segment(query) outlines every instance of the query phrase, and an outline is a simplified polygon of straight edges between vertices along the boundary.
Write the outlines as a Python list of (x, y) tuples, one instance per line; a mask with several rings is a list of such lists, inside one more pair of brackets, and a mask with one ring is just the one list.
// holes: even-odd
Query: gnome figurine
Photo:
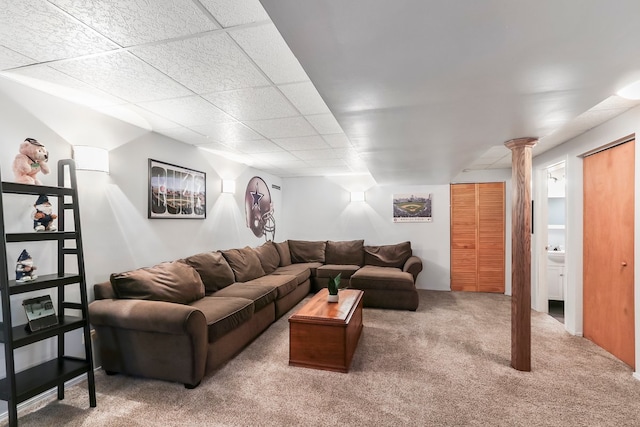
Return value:
[(34, 280), (38, 277), (35, 271), (38, 268), (33, 264), (33, 260), (30, 254), (25, 250), (23, 250), (20, 255), (17, 261), (16, 270), (16, 282), (25, 282)]
[(32, 216), (34, 221), (33, 226), (35, 231), (55, 231), (58, 229), (53, 222), (57, 217), (57, 215), (52, 213), (52, 206), (46, 195), (40, 195), (35, 204), (34, 205), (35, 211)]

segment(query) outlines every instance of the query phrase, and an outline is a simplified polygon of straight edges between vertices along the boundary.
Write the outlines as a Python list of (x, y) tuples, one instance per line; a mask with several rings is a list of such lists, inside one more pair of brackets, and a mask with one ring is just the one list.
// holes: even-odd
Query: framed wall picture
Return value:
[(432, 222), (432, 194), (393, 194), (393, 222), (396, 223), (421, 222)]
[(149, 179), (148, 198), (148, 218), (202, 219), (206, 218), (206, 173), (156, 160), (149, 159), (148, 166)]

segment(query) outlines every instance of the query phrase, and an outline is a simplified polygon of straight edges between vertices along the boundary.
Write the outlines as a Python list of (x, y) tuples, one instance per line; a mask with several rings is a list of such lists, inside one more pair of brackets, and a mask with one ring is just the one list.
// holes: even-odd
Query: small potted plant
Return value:
[(338, 275), (334, 277), (330, 277), (328, 283), (328, 291), (329, 293), (327, 301), (330, 302), (338, 302), (339, 299), (338, 292), (340, 284), (341, 277), (341, 273), (338, 274)]

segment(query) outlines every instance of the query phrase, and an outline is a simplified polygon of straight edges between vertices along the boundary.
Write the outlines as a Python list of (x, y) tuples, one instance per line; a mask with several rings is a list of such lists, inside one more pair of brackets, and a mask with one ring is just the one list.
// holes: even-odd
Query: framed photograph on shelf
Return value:
[(149, 159), (148, 166), (149, 180), (148, 195), (148, 218), (201, 219), (206, 218), (206, 173), (156, 160)]

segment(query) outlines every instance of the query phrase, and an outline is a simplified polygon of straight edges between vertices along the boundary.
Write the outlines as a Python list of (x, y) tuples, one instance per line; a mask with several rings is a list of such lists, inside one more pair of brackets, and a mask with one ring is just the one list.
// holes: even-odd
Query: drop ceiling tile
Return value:
[(38, 61), (49, 61), (102, 52), (118, 48), (116, 44), (78, 22), (54, 6), (47, 2), (39, 0), (21, 0), (19, 1), (4, 2), (0, 16), (0, 38), (3, 46), (13, 51)]
[(226, 144), (232, 147), (241, 152), (251, 154), (257, 153), (272, 152), (279, 152), (283, 151), (283, 149), (269, 140), (261, 139), (263, 140), (247, 141), (240, 141), (230, 142)]
[(324, 159), (336, 159), (338, 158), (334, 150), (330, 149), (325, 150), (310, 150), (292, 151), (291, 153), (301, 160), (305, 160), (307, 161), (311, 160)]
[(230, 122), (231, 118), (219, 109), (199, 96), (184, 97), (169, 99), (138, 104), (140, 107), (187, 127), (217, 123)]
[(293, 82), (308, 81), (309, 79), (302, 67), (278, 31), (273, 23), (243, 29), (235, 31), (229, 33), (272, 81), (277, 84)]
[(297, 109), (304, 115), (330, 113), (329, 109), (311, 81), (307, 82), (288, 84), (279, 86), (279, 88)]
[(138, 1), (124, 0), (95, 1), (60, 0), (48, 0), (105, 36), (123, 46), (128, 46), (194, 34), (219, 28), (190, 0), (170, 0)]
[(8, 77), (13, 78), (35, 88), (62, 98), (67, 99), (80, 104), (93, 107), (124, 104), (127, 102), (122, 99), (118, 98), (55, 69), (49, 66), (39, 65), (21, 68), (5, 73)]
[(134, 54), (197, 93), (209, 93), (250, 87), (265, 86), (269, 83), (250, 60), (240, 51), (227, 34), (220, 32), (186, 39), (135, 48), (131, 50)]
[(224, 28), (238, 25), (271, 20), (262, 6), (259, 0), (199, 0), (212, 14)]
[(263, 161), (270, 163), (277, 166), (281, 163), (284, 163), (299, 160), (290, 153), (285, 151), (279, 152), (268, 152), (264, 153), (254, 154), (252, 156)]
[(324, 149), (328, 149), (330, 148), (326, 142), (321, 137), (316, 135), (317, 136), (312, 136), (289, 138), (276, 138), (271, 140), (284, 149), (289, 151), (302, 150)]
[(322, 135), (322, 137), (331, 147), (336, 148), (347, 148), (352, 147), (351, 143), (345, 133), (338, 133), (336, 134)]
[(26, 56), (0, 45), (0, 70), (5, 70), (30, 64), (35, 62), (34, 60)]
[(138, 114), (146, 120), (151, 128), (155, 131), (174, 128), (181, 127), (178, 123), (144, 109), (136, 105), (132, 104), (129, 104), (125, 107), (128, 108), (135, 113)]
[(342, 168), (343, 171), (345, 171), (348, 165), (348, 161), (338, 158), (334, 158), (332, 159), (315, 159), (307, 162), (311, 167), (318, 168)]
[(303, 117), (299, 116), (298, 117), (253, 121), (249, 121), (245, 122), (248, 126), (270, 139), (275, 138), (282, 138), (317, 135), (317, 134), (313, 127), (303, 118)]
[(240, 122), (227, 122), (225, 123), (210, 124), (203, 126), (192, 127), (193, 129), (207, 136), (212, 140), (230, 145), (234, 142), (260, 140), (265, 138), (260, 135)]
[(158, 133), (174, 139), (178, 141), (187, 143), (195, 145), (204, 144), (209, 142), (206, 137), (190, 129), (183, 127), (177, 127), (179, 128), (166, 129), (156, 132)]
[(126, 52), (121, 51), (114, 53), (50, 64), (54, 68), (75, 78), (106, 92), (130, 102), (135, 103), (191, 95), (190, 91), (158, 71)]
[(317, 131), (322, 135), (327, 134), (334, 134), (343, 132), (342, 128), (332, 114), (321, 114), (319, 115), (309, 115), (305, 116), (306, 118)]
[(278, 90), (273, 87), (262, 87), (260, 88), (252, 88), (221, 92), (204, 95), (205, 98), (209, 100), (215, 105), (238, 120), (258, 120), (276, 118), (289, 117), (298, 115), (297, 111)]
[(625, 111), (639, 104), (640, 104), (640, 100), (632, 100), (623, 98), (616, 95), (614, 95), (607, 98), (606, 99), (590, 109), (591, 110), (615, 109), (619, 109)]

